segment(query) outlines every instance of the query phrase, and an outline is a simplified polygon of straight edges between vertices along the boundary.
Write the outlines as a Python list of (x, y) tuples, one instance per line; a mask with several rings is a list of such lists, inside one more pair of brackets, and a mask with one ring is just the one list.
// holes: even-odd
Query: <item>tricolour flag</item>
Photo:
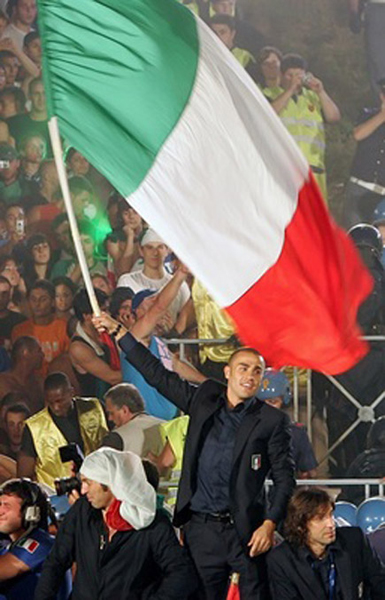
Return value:
[(100, 170), (174, 250), (234, 320), (243, 341), (255, 347), (275, 366), (287, 364), (305, 366), (334, 374), (348, 369), (364, 355), (368, 347), (360, 340), (356, 320), (357, 308), (371, 289), (371, 281), (349, 239), (332, 223), (304, 158), (259, 90), (226, 48), (198, 18), (174, 0), (39, 0), (39, 21), (44, 51), (43, 66), (49, 114), (58, 116), (61, 133)]

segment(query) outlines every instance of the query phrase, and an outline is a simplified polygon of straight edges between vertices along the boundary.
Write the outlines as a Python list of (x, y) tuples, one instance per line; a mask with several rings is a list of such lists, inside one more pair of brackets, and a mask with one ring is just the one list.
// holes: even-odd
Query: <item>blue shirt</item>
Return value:
[[(170, 420), (176, 417), (178, 412), (177, 407), (155, 389), (154, 387), (150, 386), (138, 370), (125, 359), (122, 357), (121, 363), (122, 371), (122, 380), (136, 386), (144, 400), (146, 413), (164, 420)], [(149, 350), (153, 355), (162, 360), (159, 350), (160, 346), (156, 341), (155, 337), (153, 336), (150, 343)]]
[(215, 513), (228, 511), (230, 506), (230, 496), (229, 492), (232, 461), (237, 431), (248, 409), (253, 402), (254, 398), (249, 399), (233, 408), (229, 409), (226, 396), (222, 395), (223, 407), (214, 415), (212, 426), (204, 442), (198, 459), (197, 480), (197, 488), (191, 500), (191, 508), (192, 512)]
[[(54, 542), (54, 538), (47, 532), (42, 529), (34, 529), (27, 538), (17, 543), (10, 549), (10, 541), (3, 541), (0, 550), (0, 556), (9, 552), (29, 567), (29, 571), (16, 577), (0, 583), (0, 600), (33, 600), (35, 591), (42, 568), (42, 566), (50, 551)], [(66, 580), (57, 596), (57, 600), (66, 600), (70, 597), (71, 585), (70, 573), (68, 571)]]

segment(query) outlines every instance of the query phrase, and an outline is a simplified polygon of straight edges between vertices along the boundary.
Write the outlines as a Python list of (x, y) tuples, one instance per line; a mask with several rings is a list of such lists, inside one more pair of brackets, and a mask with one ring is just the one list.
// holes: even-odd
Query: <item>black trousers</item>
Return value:
[(191, 519), (184, 527), (184, 541), (197, 570), (200, 582), (200, 591), (194, 598), (201, 600), (225, 600), (229, 584), (229, 579), (232, 572), (238, 572), (240, 576), (240, 590), (241, 600), (270, 600), (268, 585), (265, 556), (261, 555), (252, 559), (248, 557), (241, 545), (238, 535), (233, 524), (208, 520), (200, 515), (193, 515)]

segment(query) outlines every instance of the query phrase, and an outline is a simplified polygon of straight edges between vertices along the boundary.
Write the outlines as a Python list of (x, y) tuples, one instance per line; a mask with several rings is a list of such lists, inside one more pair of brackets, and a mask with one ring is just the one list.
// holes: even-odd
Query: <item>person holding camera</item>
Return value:
[(168, 517), (156, 508), (156, 491), (147, 478), (141, 458), (132, 452), (121, 452), (111, 448), (101, 448), (85, 458), (80, 470), (82, 498), (77, 500), (64, 519), (49, 557), (46, 562), (36, 591), (35, 600), (53, 600), (68, 569), (76, 562), (76, 573), (71, 600), (148, 599), (186, 600), (195, 589), (197, 584), (194, 569), (185, 549), (180, 546)]
[[(10, 600), (33, 600), (35, 591), (43, 564), (51, 550), (54, 540), (48, 532), (48, 517), (50, 513), (49, 501), (37, 484), (25, 479), (13, 479), (6, 482), (0, 489), (0, 532), (4, 537), (0, 545), (0, 598)], [(71, 587), (70, 572), (64, 575), (62, 586), (52, 598), (59, 600), (65, 600), (69, 598)]]
[(327, 201), (327, 192), (325, 166), (325, 122), (331, 124), (340, 121), (340, 112), (337, 106), (324, 89), (323, 82), (307, 71), (307, 64), (304, 58), (296, 54), (288, 54), (283, 57), (281, 64), (281, 90), (276, 88), (271, 92), (265, 93), (273, 108), (297, 143), (308, 161), (324, 197)]
[(45, 408), (25, 421), (21, 448), (18, 458), (18, 476), (27, 477), (54, 488), (54, 479), (68, 477), (71, 473), (71, 465), (61, 461), (60, 448), (74, 442), (86, 456), (98, 448), (107, 431), (106, 419), (100, 402), (94, 398), (73, 398), (73, 389), (66, 375), (60, 372), (50, 374), (44, 381)]

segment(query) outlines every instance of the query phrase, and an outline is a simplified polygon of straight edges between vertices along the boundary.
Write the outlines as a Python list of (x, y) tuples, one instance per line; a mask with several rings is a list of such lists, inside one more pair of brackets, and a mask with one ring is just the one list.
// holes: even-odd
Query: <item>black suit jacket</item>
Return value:
[[(284, 517), (287, 504), (295, 485), (294, 470), (291, 449), (290, 421), (284, 413), (260, 401), (256, 400), (248, 410), (237, 432), (230, 478), (230, 508), (238, 534), (245, 548), (254, 530), (266, 519), (270, 519), (277, 523)], [(220, 410), (226, 388), (223, 384), (209, 379), (197, 387), (183, 380), (175, 373), (169, 371), (141, 344), (129, 334), (120, 340), (120, 344), (128, 359), (148, 382), (184, 412), (190, 415), (190, 421), (185, 446), (182, 473), (180, 481), (174, 518), (175, 525), (180, 526), (191, 518), (190, 501), (196, 489), (196, 481), (198, 460), (203, 443), (211, 427), (214, 415)], [(266, 510), (264, 483), (269, 471), (275, 485), (273, 499), (270, 507)]]
[[(371, 600), (385, 600), (385, 567), (371, 548), (366, 537), (358, 526), (337, 528), (337, 537), (333, 547), (337, 576), (341, 588), (343, 600), (356, 600), (366, 597), (369, 590)], [(305, 556), (287, 542), (283, 543), (269, 552), (268, 557), (268, 566), (271, 591), (273, 600), (324, 600), (325, 596), (322, 592), (321, 585), (311, 566)]]

